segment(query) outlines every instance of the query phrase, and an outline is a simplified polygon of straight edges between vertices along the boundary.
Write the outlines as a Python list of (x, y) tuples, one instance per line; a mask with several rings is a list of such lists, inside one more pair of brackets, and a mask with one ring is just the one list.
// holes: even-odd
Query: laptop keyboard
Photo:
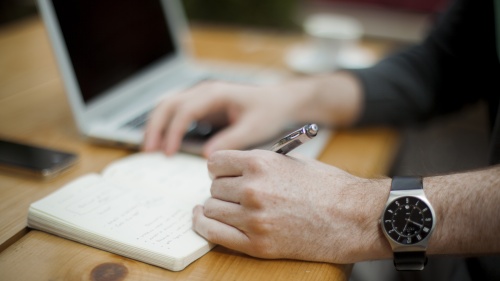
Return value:
[[(122, 127), (126, 128), (137, 129), (142, 129), (145, 125), (148, 119), (149, 113), (150, 115), (151, 110), (148, 110), (143, 113), (132, 119), (124, 124)], [(210, 80), (213, 78), (208, 75), (204, 75), (206, 76), (200, 77), (200, 78), (197, 82), (193, 83), (193, 85), (205, 81)]]
[(148, 119), (148, 117), (150, 112), (149, 110), (141, 114), (124, 124), (123, 127), (135, 129), (142, 129), (145, 125)]
[[(201, 82), (211, 80), (223, 80), (233, 82), (248, 82), (250, 78), (246, 77), (244, 78), (240, 75), (232, 75), (232, 76), (228, 74), (224, 75), (223, 79), (221, 79), (221, 75), (214, 75), (211, 73), (206, 73), (205, 75), (199, 78), (199, 80), (192, 84), (194, 85)], [(148, 119), (149, 113), (150, 115), (151, 110), (148, 110), (143, 113), (125, 123), (122, 127), (126, 128), (135, 129), (142, 129), (145, 125)]]

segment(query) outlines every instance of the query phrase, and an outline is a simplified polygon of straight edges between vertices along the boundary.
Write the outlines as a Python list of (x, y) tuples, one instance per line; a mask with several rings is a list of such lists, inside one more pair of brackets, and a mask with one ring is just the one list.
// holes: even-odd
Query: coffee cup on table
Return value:
[(344, 15), (324, 13), (310, 15), (305, 20), (302, 27), (308, 38), (307, 44), (302, 44), (302, 46), (297, 46), (288, 53), (286, 59), (289, 65), (294, 69), (301, 72), (310, 73), (324, 72), (334, 70), (340, 67), (342, 56), (351, 48), (356, 48), (363, 33), (363, 29), (361, 23), (354, 18)]

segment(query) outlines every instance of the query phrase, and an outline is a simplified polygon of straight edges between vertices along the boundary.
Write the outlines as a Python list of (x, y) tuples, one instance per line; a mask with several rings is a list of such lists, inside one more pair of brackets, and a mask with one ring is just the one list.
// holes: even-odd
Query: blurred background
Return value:
[(37, 13), (37, 9), (34, 0), (0, 0), (0, 24), (4, 24), (9, 23), (27, 16)]
[[(296, 30), (301, 28), (301, 22), (308, 14), (320, 11), (344, 14), (355, 17), (363, 23), (366, 35), (388, 37), (408, 41), (419, 40), (430, 22), (441, 10), (448, 0), (254, 0), (250, 1), (242, 0), (215, 0), (211, 1), (197, 0), (183, 0), (187, 15), (191, 21), (204, 23), (240, 25), (256, 27)], [(37, 13), (35, 0), (0, 0), (0, 25)]]
[[(416, 42), (422, 38), (433, 21), (440, 13), (449, 0), (214, 0), (210, 1), (200, 0), (183, 0), (187, 15), (191, 24), (237, 26), (260, 29), (277, 30), (291, 32), (300, 32), (303, 20), (309, 15), (320, 12), (342, 14), (354, 17), (363, 25), (363, 37), (390, 39), (405, 44)], [(477, 167), (485, 164), (488, 144), (488, 132), (484, 105), (479, 104), (449, 116), (444, 116), (424, 125), (403, 129), (403, 146), (391, 174), (432, 174)], [(0, 26), (7, 25), (37, 14), (37, 10), (34, 0), (0, 0)]]

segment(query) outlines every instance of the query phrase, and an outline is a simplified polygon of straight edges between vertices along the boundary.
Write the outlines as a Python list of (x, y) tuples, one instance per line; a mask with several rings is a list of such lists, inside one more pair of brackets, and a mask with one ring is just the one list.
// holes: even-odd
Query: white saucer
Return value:
[(285, 62), (294, 71), (305, 74), (310, 74), (326, 72), (330, 72), (337, 69), (344, 68), (354, 69), (357, 68), (364, 68), (373, 65), (376, 61), (375, 56), (372, 52), (357, 45), (351, 46), (340, 51), (338, 61), (334, 64), (327, 61), (332, 61), (327, 58), (318, 57), (315, 51), (314, 46), (310, 43), (296, 44), (290, 48), (285, 55)]

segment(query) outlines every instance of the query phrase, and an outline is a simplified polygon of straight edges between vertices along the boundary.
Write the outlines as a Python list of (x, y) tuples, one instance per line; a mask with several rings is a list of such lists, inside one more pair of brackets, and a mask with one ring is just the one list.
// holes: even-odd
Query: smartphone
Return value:
[(10, 174), (15, 173), (32, 176), (39, 178), (51, 178), (67, 169), (76, 163), (78, 157), (75, 153), (64, 151), (54, 149), (10, 140), (0, 139), (0, 170)]

